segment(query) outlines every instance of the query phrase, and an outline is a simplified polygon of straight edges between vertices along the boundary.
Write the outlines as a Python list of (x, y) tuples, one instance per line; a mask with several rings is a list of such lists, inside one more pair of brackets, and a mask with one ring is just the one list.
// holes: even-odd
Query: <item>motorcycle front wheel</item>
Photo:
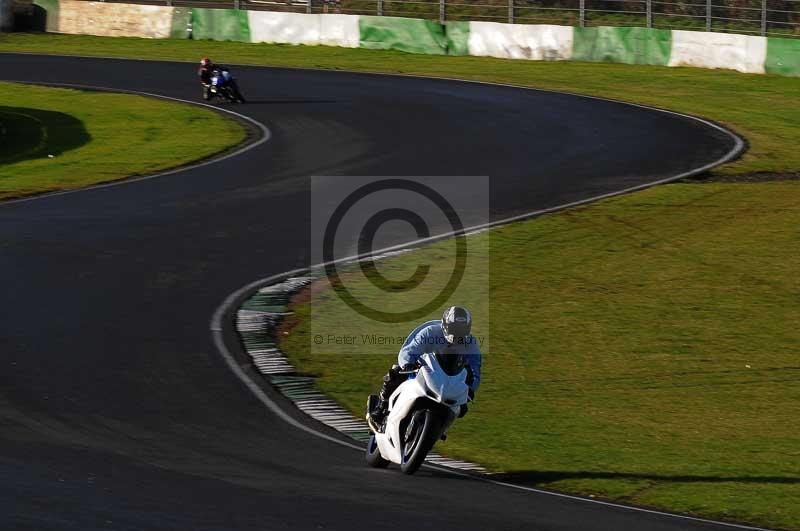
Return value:
[(366, 450), (366, 461), (371, 467), (378, 468), (383, 468), (388, 467), (389, 461), (383, 458), (377, 446), (374, 433), (372, 434), (368, 442)]
[(443, 419), (432, 410), (420, 410), (415, 413), (413, 420), (406, 429), (403, 451), (403, 462), (400, 467), (402, 472), (406, 474), (413, 474), (417, 471), (440, 436), (443, 428)]

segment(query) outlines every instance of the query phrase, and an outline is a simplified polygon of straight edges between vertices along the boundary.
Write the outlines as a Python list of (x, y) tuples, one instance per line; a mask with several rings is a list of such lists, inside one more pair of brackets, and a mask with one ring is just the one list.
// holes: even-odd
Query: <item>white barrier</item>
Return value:
[[(33, 0), (47, 11), (47, 30), (54, 32), (106, 36), (122, 36), (156, 38), (188, 38), (187, 26), (194, 29), (196, 38), (273, 43), (334, 46), (350, 48), (395, 48), (418, 53), (487, 56), (508, 59), (602, 61), (659, 64), (717, 69), (730, 69), (746, 73), (771, 73), (800, 77), (800, 51), (795, 40), (733, 34), (671, 30), (661, 30), (657, 33), (641, 28), (574, 28), (569, 26), (510, 24), (491, 22), (452, 23), (438, 29), (435, 22), (391, 17), (361, 17), (357, 15), (284, 13), (219, 9), (196, 9), (78, 0)], [(8, 25), (10, 1), (0, 0), (0, 26)], [(363, 29), (366, 41), (360, 42)]]
[(312, 45), (325, 45), (355, 48), (359, 47), (359, 35), (358, 16), (350, 15), (327, 15), (249, 11), (248, 14), (251, 42), (278, 43)]
[(104, 36), (115, 36), (157, 38), (169, 38), (171, 33), (173, 8), (164, 6), (155, 6), (98, 2), (90, 2), (75, 0), (61, 0), (58, 21), (58, 31), (62, 33)]
[(360, 39), (359, 16), (355, 15), (328, 14), (324, 15), (320, 15), (320, 37), (319, 44), (323, 45), (356, 48), (360, 47)]
[(689, 66), (694, 67), (731, 69), (746, 73), (765, 73), (764, 67), (767, 51), (767, 39), (762, 37), (732, 34), (672, 30), (672, 49), (668, 66)]
[(487, 56), (512, 59), (547, 60), (569, 60), (572, 54), (573, 38), (573, 28), (566, 26), (544, 25), (507, 24), (491, 22), (470, 22), (470, 31), (468, 43), (469, 54), (475, 56)]

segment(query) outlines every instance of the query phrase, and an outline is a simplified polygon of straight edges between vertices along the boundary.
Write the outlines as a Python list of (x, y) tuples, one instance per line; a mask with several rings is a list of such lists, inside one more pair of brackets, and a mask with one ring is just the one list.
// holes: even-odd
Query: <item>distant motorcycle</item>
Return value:
[(209, 101), (216, 97), (224, 99), (231, 102), (236, 102), (245, 103), (245, 100), (240, 90), (236, 81), (228, 69), (220, 69), (212, 71), (209, 84), (203, 84), (203, 100)]
[[(445, 439), (447, 430), (455, 419), (465, 414), (469, 397), (469, 382), (473, 377), (462, 355), (428, 354), (420, 357), (420, 368), (406, 372), (410, 378), (399, 386), (389, 399), (389, 409), (381, 431), (371, 434), (366, 451), (366, 461), (371, 467), (384, 468), (391, 462), (398, 464), (404, 474), (413, 474), (421, 466), (428, 453), (439, 439)], [(370, 395), (367, 405), (367, 412), (374, 410), (378, 400), (377, 395)]]

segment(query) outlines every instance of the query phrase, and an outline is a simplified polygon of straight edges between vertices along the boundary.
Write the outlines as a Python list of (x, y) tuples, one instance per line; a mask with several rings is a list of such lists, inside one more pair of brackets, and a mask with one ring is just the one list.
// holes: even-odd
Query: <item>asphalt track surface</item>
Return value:
[[(550, 93), (458, 82), (343, 73), (239, 67), (241, 85), (253, 103), (235, 109), (268, 126), (273, 138), (240, 156), (184, 172), (129, 184), (0, 205), (0, 369), (0, 530), (68, 530), (411, 529), (641, 530), (722, 529), (726, 527), (523, 492), (426, 469), (408, 478), (393, 470), (369, 470), (358, 453), (304, 433), (268, 412), (224, 366), (208, 332), (209, 318), (227, 294), (256, 279), (309, 265), (309, 175), (490, 175), (493, 219), (560, 204), (660, 179), (720, 158), (733, 147), (729, 136), (687, 119), (615, 103)], [(0, 78), (38, 82), (64, 82), (144, 91), (193, 100), (198, 96), (193, 65), (162, 62), (0, 55)]]

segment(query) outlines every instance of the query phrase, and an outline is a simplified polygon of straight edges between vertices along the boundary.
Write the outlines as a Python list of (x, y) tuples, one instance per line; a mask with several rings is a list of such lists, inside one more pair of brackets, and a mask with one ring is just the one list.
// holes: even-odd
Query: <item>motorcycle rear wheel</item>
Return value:
[(424, 410), (418, 413), (423, 418), (418, 418), (412, 434), (406, 434), (406, 440), (404, 443), (404, 461), (400, 467), (402, 472), (409, 475), (415, 473), (420, 467), (437, 440), (439, 439), (443, 428), (443, 419), (432, 410)]
[(237, 100), (238, 101), (234, 92), (231, 88), (226, 88), (224, 92), (225, 99), (230, 102), (233, 103), (237, 103)]

